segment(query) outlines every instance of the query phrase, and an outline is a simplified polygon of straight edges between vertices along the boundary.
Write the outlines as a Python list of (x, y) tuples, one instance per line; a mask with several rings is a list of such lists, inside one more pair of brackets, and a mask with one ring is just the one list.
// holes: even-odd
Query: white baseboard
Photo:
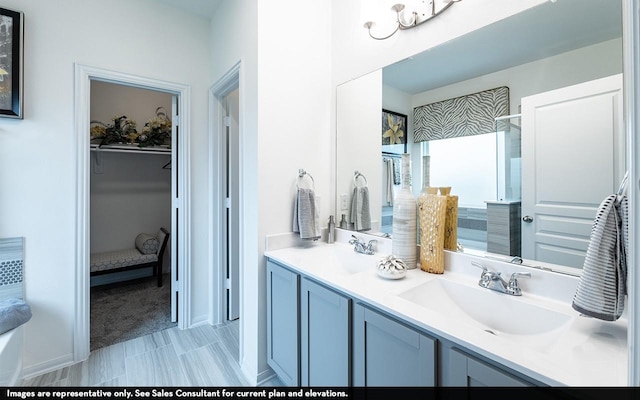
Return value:
[(276, 377), (276, 373), (272, 369), (268, 367), (267, 370), (265, 370), (259, 373), (257, 379), (257, 384), (258, 386), (263, 384), (269, 380), (275, 377)]
[(211, 325), (209, 321), (208, 316), (204, 314), (193, 318), (192, 318), (188, 326), (188, 328), (193, 328), (198, 326), (207, 325)]
[(52, 372), (65, 367), (75, 364), (72, 353), (61, 356), (57, 358), (27, 367), (23, 368), (22, 373), (23, 379), (28, 379), (47, 373)]
[(245, 364), (241, 362), (240, 367), (241, 371), (249, 385), (250, 386), (257, 386), (258, 381), (256, 376), (248, 371)]
[(245, 364), (241, 364), (240, 368), (245, 378), (250, 386), (258, 386), (263, 384), (277, 375), (275, 373), (268, 365), (266, 370), (261, 371), (256, 375), (248, 371)]

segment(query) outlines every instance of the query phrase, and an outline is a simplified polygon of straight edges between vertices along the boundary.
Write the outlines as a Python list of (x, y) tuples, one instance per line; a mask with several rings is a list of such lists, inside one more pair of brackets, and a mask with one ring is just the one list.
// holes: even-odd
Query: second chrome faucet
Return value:
[(471, 264), (482, 269), (481, 277), (478, 283), (481, 287), (515, 296), (521, 296), (522, 292), (517, 279), (524, 277), (531, 278), (531, 273), (527, 272), (523, 273), (519, 272), (512, 273), (508, 283), (501, 276), (500, 272), (489, 271), (487, 267), (480, 263), (472, 260)]
[(360, 253), (370, 255), (376, 254), (372, 246), (378, 241), (373, 239), (366, 243), (357, 238), (355, 235), (352, 235), (352, 240), (351, 238), (348, 243), (354, 245), (354, 251)]

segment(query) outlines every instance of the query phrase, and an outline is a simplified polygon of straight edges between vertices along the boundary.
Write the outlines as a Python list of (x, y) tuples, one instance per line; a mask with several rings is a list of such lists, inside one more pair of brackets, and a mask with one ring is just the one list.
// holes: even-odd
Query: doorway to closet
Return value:
[[(191, 294), (190, 203), (189, 144), (190, 130), (190, 89), (189, 85), (155, 79), (78, 64), (74, 65), (74, 130), (75, 142), (74, 151), (76, 166), (76, 186), (75, 190), (76, 216), (75, 242), (76, 246), (76, 270), (75, 315), (73, 331), (74, 362), (86, 360), (90, 352), (90, 273), (91, 237), (91, 180), (92, 158), (90, 131), (91, 127), (91, 86), (93, 82), (102, 82), (166, 93), (173, 97), (170, 112), (172, 123), (171, 146), (171, 225), (169, 230), (171, 277), (170, 281), (163, 284), (171, 287), (171, 319), (176, 322), (179, 329), (186, 329), (191, 322)], [(103, 163), (101, 167), (106, 168), (107, 164)]]
[(173, 97), (171, 93), (94, 80), (90, 84), (91, 155), (90, 172), (90, 261), (91, 265), (90, 292), (90, 351), (177, 326), (177, 319), (172, 315), (171, 266), (172, 245), (163, 238), (172, 233), (172, 148), (171, 144)]

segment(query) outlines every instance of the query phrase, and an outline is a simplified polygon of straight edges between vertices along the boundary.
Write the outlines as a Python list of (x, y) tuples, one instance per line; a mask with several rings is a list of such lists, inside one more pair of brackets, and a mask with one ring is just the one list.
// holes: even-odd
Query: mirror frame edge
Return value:
[[(625, 127), (627, 138), (627, 144), (629, 176), (629, 199), (631, 204), (629, 227), (629, 242), (635, 244), (640, 234), (640, 218), (636, 217), (640, 211), (640, 202), (637, 195), (637, 184), (640, 173), (640, 163), (637, 157), (640, 153), (640, 139), (636, 137), (640, 122), (640, 61), (640, 0), (623, 0), (623, 10), (622, 14), (623, 30), (622, 34), (623, 42), (623, 77)], [(640, 316), (638, 302), (640, 298), (640, 273), (636, 269), (640, 259), (632, 247), (629, 251), (627, 285), (628, 323), (627, 334), (628, 356), (628, 386), (640, 386)]]

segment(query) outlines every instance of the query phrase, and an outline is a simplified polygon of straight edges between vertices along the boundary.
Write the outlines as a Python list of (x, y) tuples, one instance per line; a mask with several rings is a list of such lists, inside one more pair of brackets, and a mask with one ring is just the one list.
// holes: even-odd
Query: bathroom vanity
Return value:
[[(336, 243), (304, 243), (267, 251), (267, 334), (268, 363), (285, 384), (295, 386), (452, 386), (482, 385), (505, 386), (625, 386), (627, 381), (626, 317), (611, 323), (581, 316), (571, 308), (571, 301), (578, 281), (577, 277), (451, 252), (446, 254), (444, 275), (434, 275), (414, 268), (402, 279), (388, 280), (376, 275), (376, 262), (385, 255), (389, 239), (379, 239), (378, 253), (371, 255), (357, 254), (348, 243), (349, 233), (338, 230)], [(532, 278), (521, 280), (522, 296), (513, 296), (479, 287), (478, 280), (482, 271), (470, 264), (472, 260), (479, 261), (490, 270), (499, 271), (506, 277), (515, 272), (531, 272)]]

